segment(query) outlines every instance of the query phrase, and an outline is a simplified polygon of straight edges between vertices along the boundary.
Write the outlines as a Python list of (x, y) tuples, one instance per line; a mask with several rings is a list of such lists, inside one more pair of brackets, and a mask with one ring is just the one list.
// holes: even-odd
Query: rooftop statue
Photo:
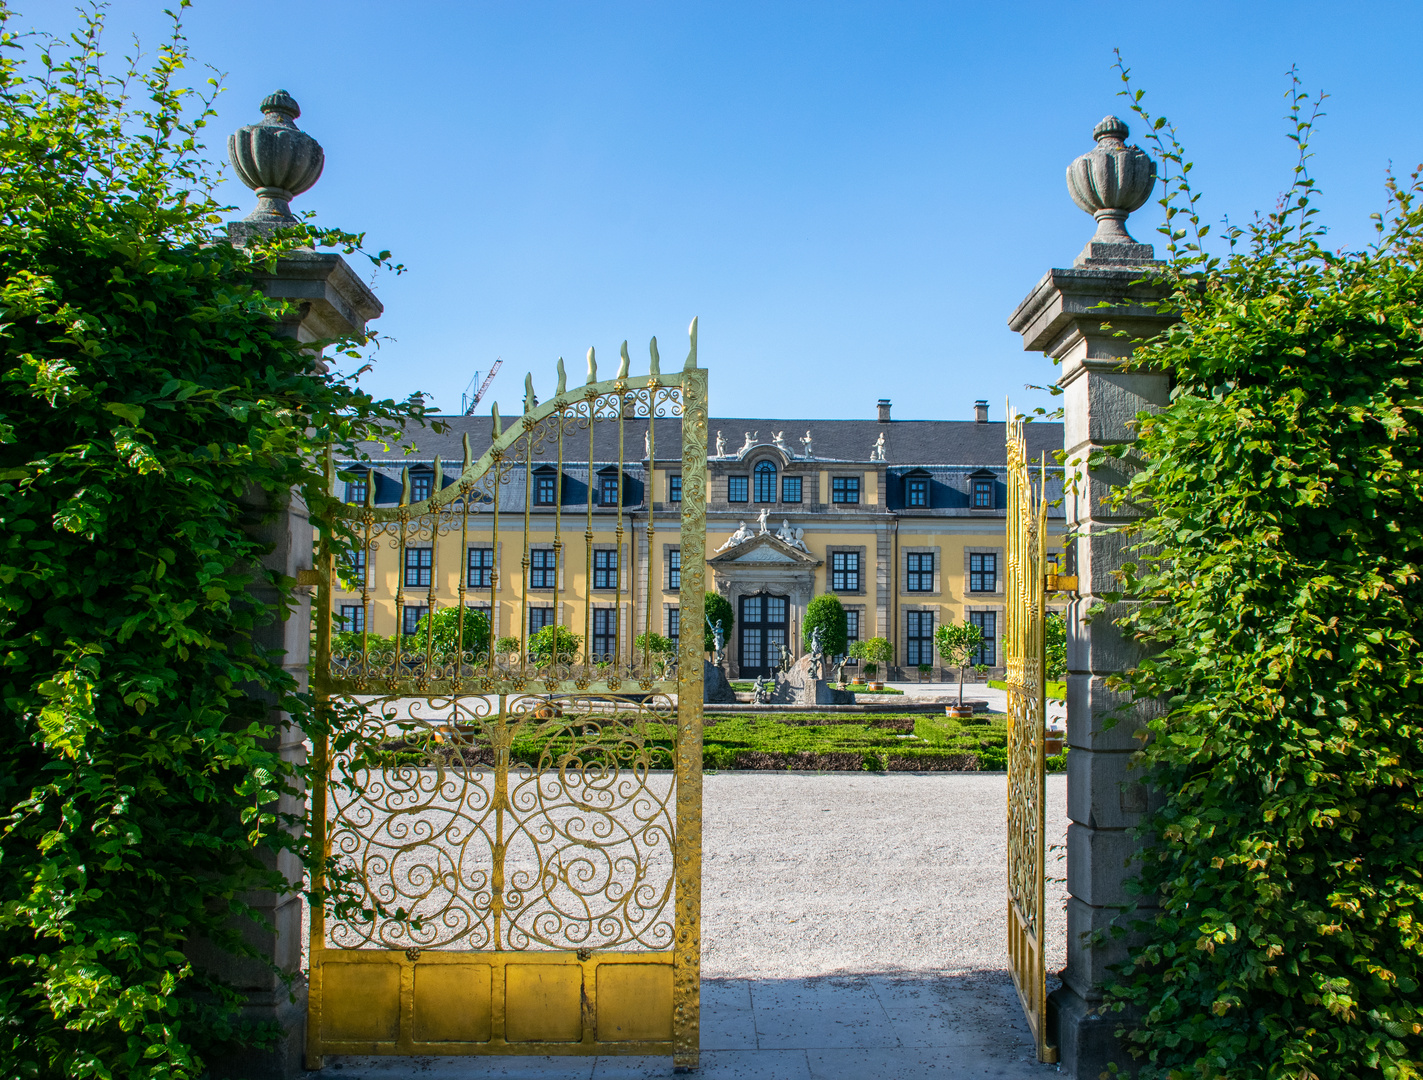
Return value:
[(754, 534), (747, 525), (746, 521), (740, 521), (740, 526), (716, 551), (720, 552), (752, 538)]

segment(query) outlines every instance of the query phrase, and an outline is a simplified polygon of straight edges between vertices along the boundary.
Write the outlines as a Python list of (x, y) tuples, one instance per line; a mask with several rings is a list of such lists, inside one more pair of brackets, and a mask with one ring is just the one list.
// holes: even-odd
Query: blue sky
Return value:
[[(1367, 244), (1389, 164), (1404, 173), (1423, 158), (1417, 110), (1423, 6), (1415, 3), (863, 3), (524, 3), (201, 0), (185, 19), (195, 58), (227, 74), (211, 151), (221, 157), (227, 131), (258, 119), (257, 102), (278, 86), (292, 92), (327, 156), (324, 178), (295, 204), (393, 251), (409, 272), (374, 282), (387, 313), (374, 325), (387, 339), (366, 385), (385, 396), (423, 390), (449, 411), (474, 372), (505, 359), (490, 396), (515, 409), (526, 369), (546, 395), (560, 354), (575, 380), (590, 343), (609, 362), (628, 338), (636, 370), (645, 370), (647, 338), (655, 334), (668, 363), (685, 355), (685, 325), (698, 314), (714, 414), (871, 418), (876, 398), (891, 397), (896, 418), (971, 418), (974, 398), (1025, 406), (1050, 403), (1023, 385), (1051, 382), (1054, 369), (1006, 328), (1006, 317), (1049, 267), (1069, 265), (1094, 228), (1067, 196), (1062, 175), (1104, 113), (1125, 111), (1111, 51), (1120, 46), (1151, 106), (1173, 118), (1192, 158), (1207, 220), (1267, 210), (1289, 182), (1293, 156), (1282, 119), (1288, 67), (1298, 65), (1307, 88), (1331, 93), (1314, 149), (1324, 218), (1339, 246)], [(121, 55), (131, 32), (156, 46), (164, 29), (160, 2), (121, 0), (110, 9), (110, 51)], [(73, 24), (73, 3), (13, 0), (30, 24), (62, 30)], [(1128, 223), (1137, 240), (1153, 243), (1160, 210), (1150, 203)], [(253, 196), (233, 180), (222, 193), (245, 214)]]

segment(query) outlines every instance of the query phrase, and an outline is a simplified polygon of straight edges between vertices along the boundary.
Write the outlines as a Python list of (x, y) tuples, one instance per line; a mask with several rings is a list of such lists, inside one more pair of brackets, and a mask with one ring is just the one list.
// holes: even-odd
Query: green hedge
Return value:
[(0, 817), (0, 1077), (193, 1078), (219, 1046), (267, 1041), (276, 1033), (238, 1024), (239, 993), (198, 959), (218, 949), (246, 955), (249, 972), (265, 962), (242, 929), (254, 890), (291, 887), (270, 871), (284, 847), (302, 858), (301, 824), (278, 812), (278, 797), (303, 779), (301, 768), (282, 761), (272, 707), (282, 706), (308, 736), (320, 730), (279, 657), (261, 649), (261, 628), (293, 603), (293, 581), (263, 569), (262, 505), (282, 507), (294, 487), (312, 503), (326, 496), (321, 450), (356, 456), (361, 442), (395, 437), (401, 418), (424, 411), (374, 401), (338, 375), (314, 373), (306, 348), (274, 331), (292, 307), (265, 298), (252, 281), (285, 251), (334, 244), (353, 250), (357, 238), (302, 229), (262, 249), (233, 249), (218, 234), (217, 172), (201, 160), (201, 129), (213, 112), (176, 84), (186, 57), (180, 36), (158, 52), (151, 70), (101, 72), (95, 23), (85, 17), (73, 39), (26, 38), (5, 21), (5, 58), (0, 61), (0, 349)]
[(1130, 610), (1126, 625), (1151, 653), (1120, 689), (1166, 704), (1141, 763), (1165, 804), (1150, 820), (1137, 894), (1161, 906), (1114, 988), (1145, 1078), (1415, 1078), (1423, 1060), (1423, 578), (1423, 199), (1417, 179), (1391, 189), (1376, 249), (1338, 251), (1314, 219), (1312, 183), (1303, 168), (1311, 122), (1298, 96), (1291, 136), (1302, 144), (1297, 180), (1275, 212), (1236, 234), (1223, 262), (1203, 256), (1178, 146), (1166, 140), (1157, 147), (1175, 165), (1166, 203), (1174, 218), (1171, 306), (1182, 318), (1173, 330), (1138, 351), (1135, 363), (1174, 374), (1170, 408), (1141, 420), (1128, 498), (1155, 511), (1135, 534), (1139, 564), (1128, 568), (1124, 590), (1149, 602)]

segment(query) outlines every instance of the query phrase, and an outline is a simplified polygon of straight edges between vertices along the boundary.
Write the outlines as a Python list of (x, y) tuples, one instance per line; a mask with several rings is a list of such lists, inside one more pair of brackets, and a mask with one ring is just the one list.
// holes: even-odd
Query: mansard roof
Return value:
[[(801, 440), (809, 429), (814, 461), (870, 463), (880, 434), (885, 436), (885, 464), (892, 466), (949, 466), (1000, 468), (1005, 467), (1005, 423), (997, 422), (958, 421), (786, 419), (712, 417), (708, 423), (708, 448), (713, 464), (734, 464), (748, 431), (757, 436), (752, 444), (772, 446), (774, 434), (781, 431), (792, 461), (804, 461)], [(373, 460), (413, 464), (439, 458), (457, 465), (463, 458), (462, 437), (467, 432), (476, 458), (491, 442), (492, 422), (489, 416), (440, 416), (449, 429), (440, 435), (428, 428), (411, 430), (407, 449), (369, 444), (364, 448)], [(1045, 451), (1050, 465), (1055, 464), (1054, 452), (1063, 448), (1062, 423), (1038, 421), (1025, 425), (1029, 460), (1037, 461)], [(656, 420), (654, 448), (658, 461), (680, 459), (680, 419), (668, 417)], [(600, 464), (618, 461), (618, 431), (616, 422), (599, 422), (594, 431), (593, 459)], [(647, 419), (641, 418), (624, 422), (623, 461), (642, 462)], [(565, 460), (571, 462), (587, 461), (587, 431), (579, 431), (565, 439)], [(727, 456), (715, 458), (716, 432), (723, 433)], [(556, 443), (547, 443), (541, 460), (556, 460)]]

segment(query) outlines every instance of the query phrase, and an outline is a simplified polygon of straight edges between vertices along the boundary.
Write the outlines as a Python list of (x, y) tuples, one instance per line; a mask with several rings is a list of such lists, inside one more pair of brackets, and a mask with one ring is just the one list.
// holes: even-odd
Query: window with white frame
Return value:
[(933, 592), (934, 564), (934, 553), (907, 553), (906, 558), (905, 587), (908, 592)]
[(404, 581), (405, 588), (428, 587), (432, 582), (433, 548), (412, 548), (405, 550)]
[(997, 553), (969, 553), (969, 592), (995, 592), (997, 579)]
[(415, 635), (420, 620), (428, 613), (428, 606), (404, 605), (402, 619), (402, 633), (406, 636)]
[(755, 466), (754, 473), (754, 498), (756, 503), (776, 503), (776, 486), (777, 470), (775, 465), (769, 461), (762, 461)]
[(556, 587), (556, 553), (551, 547), (530, 550), (529, 587), (535, 589), (552, 589)]
[(594, 662), (606, 662), (612, 660), (616, 645), (618, 626), (617, 611), (613, 608), (600, 608), (593, 611), (594, 619), (592, 641), (592, 650)]
[(836, 592), (856, 592), (860, 591), (861, 569), (859, 552), (833, 552), (831, 556), (832, 561), (831, 578), (831, 589)]
[(680, 590), (681, 554), (679, 548), (669, 548), (668, 553), (668, 580), (667, 589), (672, 590)]
[(860, 477), (832, 477), (832, 504), (858, 504), (860, 500)]
[(933, 663), (934, 659), (933, 637), (934, 625), (934, 611), (907, 611), (906, 657), (907, 664), (912, 667)]
[(593, 589), (601, 591), (611, 591), (618, 589), (618, 553), (616, 549), (601, 549), (594, 551)]
[(983, 638), (981, 646), (971, 661), (974, 665), (996, 666), (996, 612), (969, 612), (969, 622), (980, 629)]
[(471, 588), (487, 589), (492, 587), (493, 578), (494, 548), (473, 548), (468, 549), (467, 562), (467, 586)]

